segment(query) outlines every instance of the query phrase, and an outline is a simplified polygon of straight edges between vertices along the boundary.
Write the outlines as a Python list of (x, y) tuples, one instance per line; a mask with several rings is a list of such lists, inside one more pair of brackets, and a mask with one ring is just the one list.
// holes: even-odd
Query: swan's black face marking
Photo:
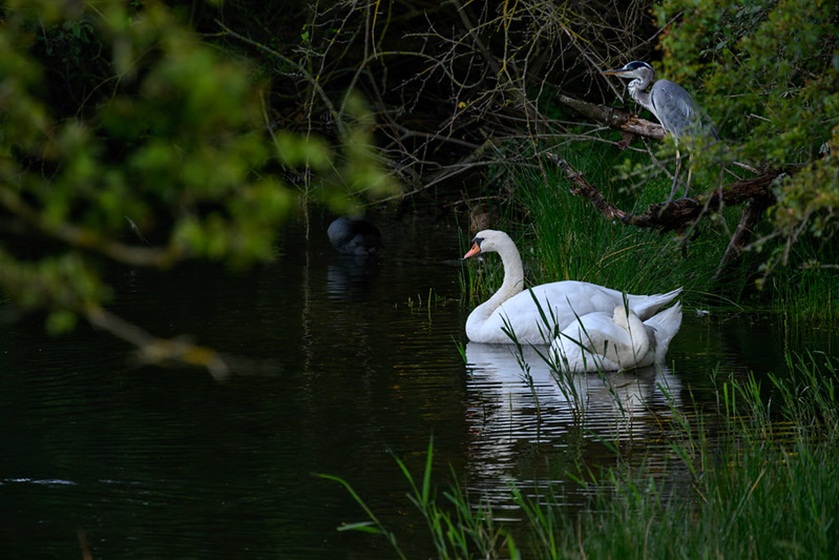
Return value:
[(479, 248), (484, 240), (484, 238), (475, 236), (477, 237), (475, 237), (473, 238), (472, 243), (478, 245)]

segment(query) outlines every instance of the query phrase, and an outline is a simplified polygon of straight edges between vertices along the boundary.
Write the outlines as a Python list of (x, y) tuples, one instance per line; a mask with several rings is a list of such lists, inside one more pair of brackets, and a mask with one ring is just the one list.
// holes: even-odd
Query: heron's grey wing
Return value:
[(656, 109), (659, 120), (664, 128), (676, 137), (707, 135), (719, 141), (718, 134), (711, 120), (697, 104), (686, 90), (676, 83), (666, 80), (659, 80), (653, 86), (650, 92), (650, 100)]
[(666, 80), (659, 80), (653, 86), (650, 92), (650, 100), (656, 111), (656, 115), (664, 128), (678, 138), (689, 133), (700, 117), (697, 106), (688, 92), (676, 83)]

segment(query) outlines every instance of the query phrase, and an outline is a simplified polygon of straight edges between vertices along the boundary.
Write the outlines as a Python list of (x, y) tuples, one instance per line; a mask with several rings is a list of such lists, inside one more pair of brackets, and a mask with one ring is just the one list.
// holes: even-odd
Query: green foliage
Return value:
[[(830, 255), (820, 254), (803, 255), (801, 249), (807, 245), (800, 245), (796, 249), (795, 260), (814, 264), (778, 271), (764, 281), (767, 285), (764, 291), (771, 294), (772, 308), (782, 314), (787, 314), (796, 320), (800, 319), (802, 326), (808, 325), (807, 321), (818, 320), (820, 325), (830, 328), (838, 314), (836, 292), (836, 279), (831, 270), (825, 270), (820, 260), (830, 258)], [(836, 251), (832, 252), (835, 259)]]
[[(96, 266), (103, 257), (132, 265), (170, 266), (183, 259), (213, 259), (239, 266), (272, 258), (278, 227), (298, 205), (303, 192), (280, 179), (281, 170), (296, 171), (309, 178), (309, 195), (337, 207), (361, 192), (369, 198), (395, 192), (396, 186), (373, 155), (372, 120), (363, 102), (354, 95), (342, 147), (332, 150), (324, 139), (281, 131), (270, 131), (266, 121), (267, 86), (248, 60), (234, 59), (201, 40), (160, 2), (148, 1), (132, 7), (123, 2), (64, 3), (42, 0), (5, 3), (0, 48), (0, 201), (6, 226), (25, 241), (42, 237), (51, 241), (50, 250), (21, 252), (8, 245), (0, 247), (0, 285), (11, 300), (28, 308), (42, 308), (55, 313), (49, 323), (56, 331), (72, 326), (72, 313), (85, 313), (101, 304), (109, 295)], [(78, 59), (94, 44), (99, 54), (96, 72), (77, 73)], [(69, 75), (82, 82), (83, 98), (66, 98), (61, 87)]]
[[(839, 436), (839, 395), (837, 391), (839, 365), (834, 358), (822, 352), (808, 352), (806, 356), (786, 355), (788, 375), (769, 374), (774, 390), (779, 393), (784, 406), (782, 411), (785, 418), (799, 429), (801, 437), (814, 437), (818, 440), (824, 438), (834, 444)], [(824, 431), (813, 431), (812, 426), (824, 426)]]
[[(547, 178), (525, 172), (517, 176), (517, 195), (528, 215), (526, 235), (520, 246), (533, 282), (539, 283), (556, 280), (581, 280), (614, 287), (633, 293), (650, 293), (671, 290), (679, 286), (684, 287), (689, 300), (710, 289), (715, 271), (736, 217), (727, 213), (718, 220), (697, 225), (689, 240), (605, 221), (589, 201), (571, 193), (567, 187), (567, 180), (549, 169)], [(593, 183), (604, 186), (603, 191), (607, 199), (628, 210), (644, 211), (647, 204), (660, 201), (669, 189), (669, 181), (649, 182), (641, 192), (627, 192), (620, 182), (609, 183), (610, 170), (605, 163), (614, 158), (617, 151), (609, 146), (557, 148), (558, 157), (566, 159)], [(726, 289), (737, 294), (746, 281), (740, 277), (727, 285)], [(646, 153), (623, 156), (632, 164), (645, 159)], [(683, 252), (686, 247), (688, 259)]]
[[(770, 209), (769, 215), (774, 227), (773, 236), (759, 240), (757, 248), (762, 249), (771, 238), (779, 237), (783, 243), (772, 251), (765, 267), (769, 271), (779, 263), (789, 264), (794, 244), (800, 239), (806, 240), (813, 248), (815, 255), (799, 264), (803, 268), (817, 269), (823, 266), (839, 267), (835, 240), (839, 227), (839, 125), (837, 125), (823, 157), (811, 162), (793, 176), (785, 178), (775, 190), (778, 203)], [(832, 257), (833, 265), (822, 265), (826, 261)]]
[[(814, 232), (807, 243), (789, 244), (790, 260), (802, 264), (798, 267), (776, 268), (768, 279), (765, 290), (755, 290), (755, 280), (761, 281), (759, 267), (766, 267), (766, 253), (755, 250), (744, 252), (732, 272), (720, 283), (714, 276), (729, 239), (739, 220), (742, 208), (732, 207), (701, 221), (683, 235), (677, 236), (634, 228), (604, 220), (590, 202), (572, 194), (566, 187), (567, 180), (548, 169), (547, 177), (527, 172), (516, 173), (516, 197), (527, 217), (525, 228), (511, 227), (523, 256), (529, 285), (564, 279), (582, 280), (642, 293), (670, 290), (679, 285), (686, 289), (682, 299), (688, 305), (725, 305), (731, 301), (788, 313), (797, 319), (831, 321), (836, 317), (835, 273), (821, 263), (839, 261), (839, 249), (828, 232)], [(669, 180), (648, 181), (642, 190), (627, 189), (625, 179), (609, 181), (608, 162), (615, 158), (615, 150), (609, 146), (576, 144), (554, 150), (595, 184), (602, 185), (605, 197), (627, 211), (644, 212), (648, 204), (659, 202), (669, 189)], [(468, 292), (483, 298), (501, 283), (500, 269), (491, 262), (479, 284), (472, 274)], [(755, 233), (760, 239), (753, 249), (776, 247), (778, 239), (784, 239), (767, 220)], [(647, 154), (627, 154), (624, 169), (632, 169), (643, 164)]]
[[(699, 96), (729, 144), (731, 159), (791, 169), (791, 174), (777, 186), (778, 204), (769, 212), (775, 229), (771, 237), (781, 242), (763, 247), (771, 251), (765, 267), (771, 271), (779, 263), (788, 264), (791, 244), (802, 241), (824, 244), (831, 240), (837, 231), (839, 186), (836, 158), (839, 112), (839, 29), (835, 2), (824, 0), (739, 1), (709, 0), (668, 0), (657, 7), (656, 14), (664, 30), (661, 43), (664, 53), (664, 74), (686, 85)], [(822, 157), (828, 144), (832, 149), (832, 157)], [(713, 162), (713, 157), (706, 155), (701, 168)]]

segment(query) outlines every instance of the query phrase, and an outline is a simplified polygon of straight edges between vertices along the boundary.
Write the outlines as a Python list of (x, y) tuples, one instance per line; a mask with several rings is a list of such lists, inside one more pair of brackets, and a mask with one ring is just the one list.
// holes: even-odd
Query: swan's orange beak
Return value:
[(480, 246), (477, 242), (472, 244), (472, 246), (470, 250), (463, 256), (463, 259), (467, 259), (481, 252), (481, 250)]

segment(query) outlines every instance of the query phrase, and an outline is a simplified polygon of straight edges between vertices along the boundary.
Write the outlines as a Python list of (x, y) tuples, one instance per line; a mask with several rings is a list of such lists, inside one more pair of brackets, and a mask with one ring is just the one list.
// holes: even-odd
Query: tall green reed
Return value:
[[(839, 554), (839, 446), (835, 445), (839, 431), (839, 402), (836, 395), (837, 361), (815, 353), (789, 357), (787, 373), (769, 376), (771, 387), (763, 387), (753, 375), (743, 380), (718, 374), (717, 416), (687, 413), (672, 404), (672, 419), (668, 426), (672, 455), (665, 479), (656, 478), (646, 466), (617, 465), (608, 469), (605, 476), (592, 477), (590, 503), (576, 514), (556, 504), (562, 502), (549, 485), (539, 496), (527, 496), (511, 485), (510, 494), (524, 516), (524, 524), (513, 531), (493, 519), (491, 509), (482, 501), (475, 502), (456, 482), (440, 499), (431, 485), (431, 443), (421, 480), (416, 480), (402, 461), (396, 461), (410, 487), (409, 500), (421, 511), (439, 558), (756, 558), (836, 558)], [(353, 530), (375, 532), (390, 540), (400, 558), (407, 557), (394, 538), (345, 481), (328, 476), (344, 485), (369, 517), (368, 521), (344, 526)], [(778, 437), (774, 426), (793, 426), (796, 438)]]
[[(481, 558), (496, 558), (499, 551), (505, 551), (509, 558), (520, 558), (515, 541), (506, 529), (496, 523), (490, 509), (479, 500), (475, 502), (463, 489), (454, 475), (451, 489), (442, 492), (442, 500), (431, 481), (433, 458), (433, 438), (430, 438), (427, 451), (425, 466), (420, 478), (416, 479), (402, 459), (395, 458), (396, 463), (409, 487), (407, 498), (424, 518), (429, 537), (438, 557), (442, 559)], [(398, 558), (405, 559), (413, 557), (402, 549), (395, 534), (387, 528), (345, 479), (327, 474), (318, 474), (320, 477), (337, 482), (345, 488), (367, 516), (367, 521), (348, 523), (339, 527), (339, 531), (357, 531), (380, 535), (387, 539)]]
[[(571, 193), (567, 186), (567, 180), (558, 173), (549, 172), (547, 184), (541, 174), (522, 172), (517, 175), (517, 198), (528, 211), (528, 229), (530, 244), (522, 247), (523, 257), (537, 278), (554, 280), (575, 279), (610, 286), (632, 293), (649, 293), (668, 290), (684, 285), (688, 291), (708, 292), (717, 265), (727, 242), (718, 232), (705, 231), (690, 242), (672, 234), (663, 234), (608, 221), (586, 200)], [(627, 202), (628, 208), (643, 211), (643, 206), (636, 202)], [(690, 258), (685, 259), (685, 250)]]

